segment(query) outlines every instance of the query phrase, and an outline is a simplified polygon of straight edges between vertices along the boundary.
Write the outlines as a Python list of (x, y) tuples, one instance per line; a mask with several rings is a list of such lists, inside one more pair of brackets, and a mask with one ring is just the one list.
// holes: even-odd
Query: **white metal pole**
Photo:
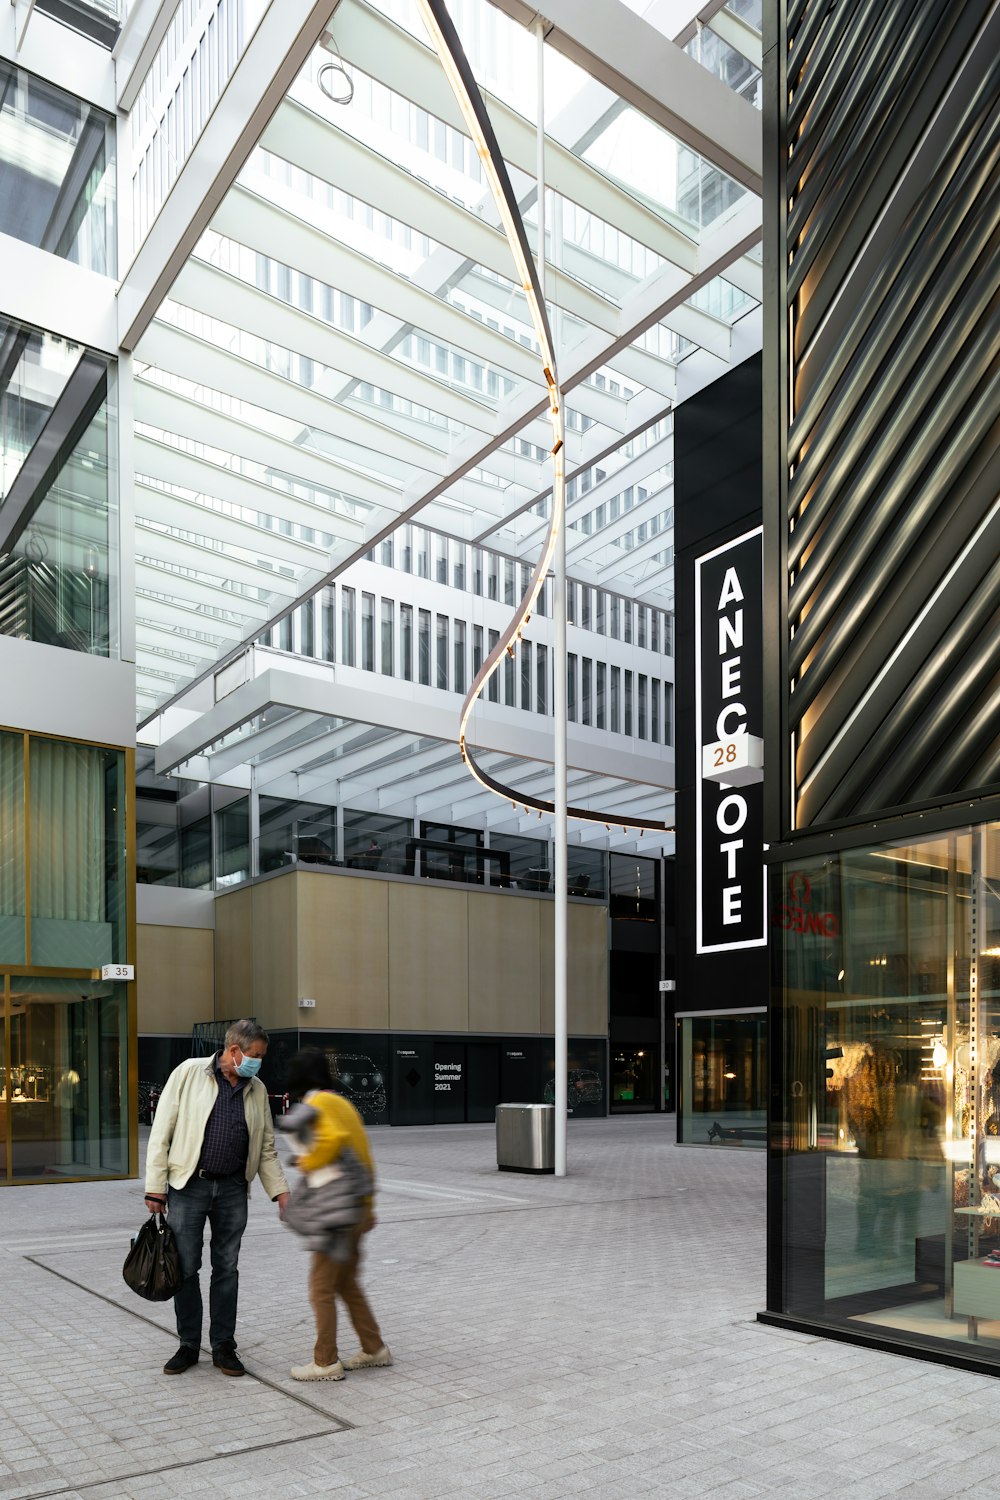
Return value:
[[(566, 1176), (568, 1032), (567, 971), (568, 864), (567, 855), (567, 747), (566, 556), (565, 516), (560, 518), (553, 561), (553, 601), (554, 633), (552, 654), (554, 737), (554, 873), (555, 893), (554, 916), (554, 1090), (555, 1112), (554, 1166), (556, 1177)], [(537, 229), (536, 259), (541, 288), (544, 297), (545, 242), (545, 192), (544, 23), (537, 19), (534, 26), (537, 48), (537, 130), (536, 207)], [(560, 501), (554, 481), (552, 505)], [(556, 360), (559, 352), (556, 338)]]

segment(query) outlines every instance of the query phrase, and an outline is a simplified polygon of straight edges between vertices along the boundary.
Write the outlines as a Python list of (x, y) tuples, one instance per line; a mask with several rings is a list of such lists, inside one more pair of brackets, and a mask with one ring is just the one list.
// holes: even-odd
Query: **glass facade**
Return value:
[(765, 1010), (754, 1011), (683, 1014), (676, 1016), (679, 1089), (677, 1144), (714, 1144), (765, 1147), (767, 1132), (767, 1019)]
[(0, 1181), (124, 1175), (130, 1168), (128, 1073), (130, 1023), (127, 985), (100, 979), (101, 966), (134, 962), (128, 931), (130, 869), (126, 848), (127, 755), (123, 750), (4, 730), (0, 735)]
[(110, 49), (114, 46), (127, 5), (127, 0), (36, 0), (38, 10), (87, 37)]
[(115, 121), (111, 115), (0, 58), (0, 224), (6, 234), (105, 276), (116, 276)]
[(217, 890), (247, 881), (250, 876), (250, 847), (249, 798), (242, 797), (216, 813), (215, 822), (216, 842), (215, 857), (216, 869), (215, 884)]
[(124, 752), (3, 731), (0, 740), (0, 964), (89, 969), (126, 961), (126, 912)]
[(125, 812), (124, 751), (29, 736), (29, 819), (30, 885), (29, 962), (37, 966), (65, 968), (94, 968), (126, 961), (125, 910)]
[(788, 865), (774, 875), (777, 1055), (782, 1061), (771, 1145), (780, 1158), (785, 1208), (782, 1235), (783, 1312), (912, 1344), (1000, 1361), (1000, 846), (1000, 824), (960, 830), (918, 842), (875, 845)]
[(261, 796), (259, 800), (260, 833), (258, 843), (258, 869), (262, 874), (298, 863), (309, 865), (331, 865), (335, 862), (336, 842), (336, 817), (334, 808), (322, 805)]
[(127, 1048), (127, 1002), (125, 985), (81, 979), (10, 976), (7, 1003), (8, 1065), (3, 1068), (4, 1099), (0, 1115), (6, 1110), (9, 1121), (6, 1174), (8, 1180), (122, 1176), (128, 1171)]
[(115, 436), (115, 362), (91, 349), (0, 315), (0, 345), (5, 353), (0, 365), (0, 634), (102, 656), (117, 654)]

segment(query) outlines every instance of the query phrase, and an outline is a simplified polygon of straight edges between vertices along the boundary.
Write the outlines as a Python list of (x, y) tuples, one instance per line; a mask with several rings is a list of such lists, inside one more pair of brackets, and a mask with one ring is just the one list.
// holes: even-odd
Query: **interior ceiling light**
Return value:
[[(542, 551), (517, 610), (478, 671), (463, 704), (459, 724), (459, 750), (468, 769), (483, 787), (510, 800), (512, 789), (489, 774), (478, 763), (467, 741), (468, 722), (481, 692), (497, 670), (505, 654), (528, 621), (549, 570), (561, 526), (565, 523), (565, 421), (554, 347), (541, 286), (520, 210), (481, 94), (444, 0), (418, 0), (420, 12), (482, 163), (483, 170), (501, 220), (541, 352), (542, 371), (549, 397), (549, 418), (552, 430), (553, 481), (551, 515)], [(627, 824), (612, 814), (567, 806), (568, 815), (577, 819), (631, 828), (673, 831), (673, 824), (630, 817)], [(542, 813), (555, 813), (553, 802), (518, 793), (518, 800)]]

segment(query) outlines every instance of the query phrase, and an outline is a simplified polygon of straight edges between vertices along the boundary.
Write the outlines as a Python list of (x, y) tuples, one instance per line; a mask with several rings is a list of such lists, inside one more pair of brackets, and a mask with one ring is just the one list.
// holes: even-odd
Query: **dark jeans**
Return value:
[(214, 1181), (192, 1177), (182, 1189), (168, 1188), (168, 1217), (177, 1242), (184, 1279), (174, 1298), (178, 1335), (181, 1343), (199, 1349), (202, 1336), (202, 1298), (199, 1277), (206, 1219), (211, 1226), (210, 1343), (213, 1350), (234, 1339), (238, 1296), (238, 1255), (248, 1213), (247, 1183), (242, 1174)]

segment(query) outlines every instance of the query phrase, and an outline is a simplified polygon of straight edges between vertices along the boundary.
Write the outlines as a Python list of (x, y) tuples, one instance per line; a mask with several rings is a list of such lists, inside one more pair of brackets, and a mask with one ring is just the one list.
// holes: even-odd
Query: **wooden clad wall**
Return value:
[[(286, 875), (220, 896), (216, 903), (218, 1015), (254, 1014), (268, 1027), (529, 1034), (553, 1030), (553, 903), (544, 899), (479, 889), (291, 871)], [(574, 1034), (604, 1034), (608, 1024), (608, 956), (607, 907), (597, 903), (569, 903), (569, 1027)], [(299, 1010), (299, 997), (315, 999), (315, 1009)]]
[(139, 924), (137, 928), (137, 961), (138, 1031), (142, 1034), (184, 1033), (195, 1024), (211, 1018), (214, 1013), (214, 935), (212, 929)]

